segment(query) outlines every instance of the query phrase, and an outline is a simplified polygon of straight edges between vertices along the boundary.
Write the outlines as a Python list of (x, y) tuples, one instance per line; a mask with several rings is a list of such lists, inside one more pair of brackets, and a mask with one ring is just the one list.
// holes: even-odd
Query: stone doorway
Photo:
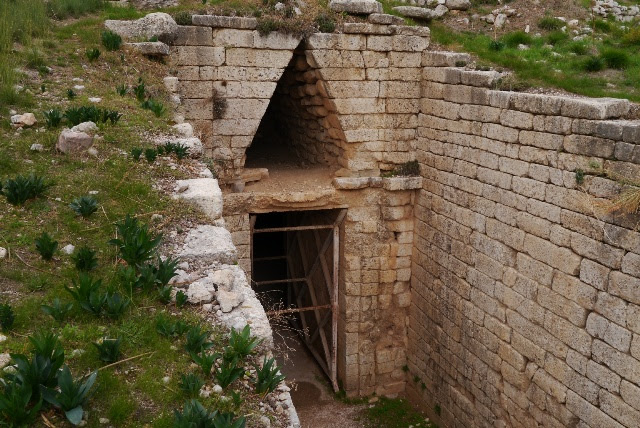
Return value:
[(338, 302), (340, 270), (340, 228), (346, 215), (346, 209), (276, 212), (250, 215), (251, 235), (251, 261), (252, 285), (257, 292), (275, 329), (282, 328), (286, 323), (298, 334), (299, 340), (286, 344), (294, 349), (303, 343), (329, 380), (334, 390), (338, 391)]

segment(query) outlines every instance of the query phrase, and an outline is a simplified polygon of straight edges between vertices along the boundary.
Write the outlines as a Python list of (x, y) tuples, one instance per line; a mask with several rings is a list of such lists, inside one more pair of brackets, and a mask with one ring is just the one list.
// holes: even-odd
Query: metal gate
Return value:
[[(257, 215), (252, 214), (250, 218), (251, 236), (252, 276), (255, 268), (255, 263), (261, 261), (284, 260), (286, 264), (285, 277), (263, 281), (252, 281), (255, 288), (286, 283), (289, 306), (285, 308), (266, 312), (268, 316), (277, 316), (285, 314), (298, 314), (300, 318), (291, 320), (310, 352), (331, 381), (334, 390), (338, 392), (337, 371), (337, 349), (339, 254), (340, 226), (346, 214), (346, 210), (340, 210), (330, 224), (316, 224), (324, 222), (314, 220), (312, 212), (297, 221), (302, 224), (278, 227), (256, 228)], [(256, 234), (275, 234), (279, 233), (284, 236), (283, 253), (254, 259), (254, 240)]]

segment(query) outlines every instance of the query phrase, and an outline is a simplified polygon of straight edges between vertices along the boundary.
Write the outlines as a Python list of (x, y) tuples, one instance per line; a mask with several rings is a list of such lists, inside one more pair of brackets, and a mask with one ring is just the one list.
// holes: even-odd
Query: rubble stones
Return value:
[(33, 126), (38, 122), (33, 113), (25, 113), (20, 115), (16, 114), (11, 116), (11, 124), (16, 127), (29, 127)]
[(70, 154), (85, 151), (93, 145), (94, 141), (94, 137), (86, 133), (73, 131), (69, 129), (63, 129), (59, 137), (56, 145), (56, 149), (63, 153)]

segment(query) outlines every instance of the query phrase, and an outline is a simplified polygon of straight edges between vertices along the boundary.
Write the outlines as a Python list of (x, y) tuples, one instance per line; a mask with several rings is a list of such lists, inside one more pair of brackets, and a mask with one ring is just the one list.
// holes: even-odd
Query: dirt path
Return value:
[(361, 420), (361, 413), (366, 405), (349, 405), (336, 400), (330, 390), (325, 375), (304, 346), (298, 339), (294, 332), (285, 330), (274, 331), (274, 339), (276, 343), (276, 349), (281, 351), (277, 361), (282, 365), (282, 370), (292, 385), (291, 395), (300, 419), (302, 428), (320, 428), (329, 427), (352, 428), (366, 428), (365, 424)]

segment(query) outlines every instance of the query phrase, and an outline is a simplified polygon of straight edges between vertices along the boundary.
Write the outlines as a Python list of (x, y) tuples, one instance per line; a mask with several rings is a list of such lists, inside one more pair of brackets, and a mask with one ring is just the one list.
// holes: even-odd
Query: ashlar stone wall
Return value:
[(637, 180), (640, 175), (640, 122), (617, 120), (629, 111), (629, 103), (623, 100), (601, 100), (504, 92), (487, 89), (500, 77), (497, 73), (468, 71), (453, 66), (468, 59), (463, 55), (433, 52), (424, 62), (417, 153), (425, 181), (417, 199), (411, 287), (412, 293), (408, 353), (410, 373), (423, 379), (426, 389), (408, 381), (410, 397), (431, 407), (440, 405), (445, 427), (640, 427), (640, 239), (638, 215), (606, 214), (598, 210), (598, 201), (618, 195), (621, 186), (602, 171)]

